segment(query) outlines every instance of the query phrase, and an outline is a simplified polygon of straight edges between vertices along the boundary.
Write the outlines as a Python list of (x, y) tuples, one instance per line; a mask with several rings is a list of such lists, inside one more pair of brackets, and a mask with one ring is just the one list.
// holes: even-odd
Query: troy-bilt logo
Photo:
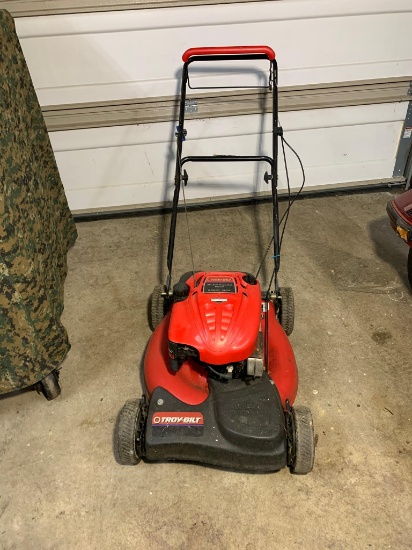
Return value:
[(163, 412), (153, 414), (152, 419), (152, 425), (155, 426), (180, 426), (184, 425), (189, 426), (203, 426), (204, 423), (203, 414), (198, 412)]

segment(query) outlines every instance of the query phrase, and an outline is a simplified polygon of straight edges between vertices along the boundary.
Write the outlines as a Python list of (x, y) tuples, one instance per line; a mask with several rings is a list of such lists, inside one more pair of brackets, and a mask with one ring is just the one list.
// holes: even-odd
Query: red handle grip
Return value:
[(262, 45), (257, 46), (235, 46), (213, 47), (209, 47), (191, 48), (185, 51), (181, 59), (186, 63), (193, 56), (228, 55), (248, 55), (261, 54), (266, 55), (269, 60), (275, 60), (275, 53), (272, 48)]

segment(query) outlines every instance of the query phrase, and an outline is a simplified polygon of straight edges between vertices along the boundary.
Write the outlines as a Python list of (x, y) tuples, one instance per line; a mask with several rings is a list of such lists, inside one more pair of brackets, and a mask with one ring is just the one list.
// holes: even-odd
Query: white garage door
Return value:
[[(412, 25), (412, 3), (408, 0), (334, 0), (284, 0), (234, 4), (131, 10), (113, 12), (54, 15), (16, 18), (17, 30), (51, 134), (51, 139), (71, 208), (75, 211), (132, 207), (160, 203), (169, 198), (173, 183), (174, 126), (175, 122), (174, 97), (178, 91), (182, 51), (193, 46), (266, 43), (275, 49), (278, 61), (282, 124), (286, 137), (301, 155), (307, 172), (307, 185), (313, 187), (341, 184), (390, 180), (393, 175), (396, 154), (408, 105), (408, 88), (412, 73), (412, 50), (410, 46), (410, 29)], [(270, 149), (268, 117), (259, 113), (259, 102), (253, 93), (246, 98), (235, 92), (221, 100), (212, 94), (207, 97), (192, 92), (199, 109), (186, 124), (188, 132), (185, 154), (211, 153), (266, 154)], [(231, 165), (191, 166), (188, 197), (200, 199), (265, 192), (266, 186), (256, 168)], [(219, 83), (225, 78), (233, 81), (234, 75), (225, 70), (224, 74), (202, 73), (193, 76), (193, 84)], [(291, 158), (292, 185), (298, 188), (300, 181), (298, 164)], [(255, 65), (250, 84), (261, 83), (261, 67)], [(284, 172), (280, 173), (280, 186), (285, 187)]]

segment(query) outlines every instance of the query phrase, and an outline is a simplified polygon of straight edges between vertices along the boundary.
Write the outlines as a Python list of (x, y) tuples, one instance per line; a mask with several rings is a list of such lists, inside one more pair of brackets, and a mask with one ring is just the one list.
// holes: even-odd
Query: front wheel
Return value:
[(309, 473), (313, 470), (315, 451), (315, 442), (313, 422), (311, 411), (308, 407), (300, 406), (292, 408), (294, 437), (293, 452), (292, 460), (290, 466), (291, 473), (299, 475), (304, 475)]
[(119, 416), (117, 428), (117, 445), (118, 457), (121, 464), (128, 465), (135, 465), (139, 463), (141, 459), (143, 451), (144, 414), (144, 405), (143, 400), (133, 399), (126, 402), (121, 411)]
[(409, 283), (412, 290), (412, 248), (409, 249), (408, 257), (408, 261), (407, 266)]

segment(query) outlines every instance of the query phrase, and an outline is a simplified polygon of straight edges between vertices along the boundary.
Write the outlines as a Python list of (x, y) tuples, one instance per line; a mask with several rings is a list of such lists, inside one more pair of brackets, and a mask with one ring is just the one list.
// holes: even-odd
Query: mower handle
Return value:
[(252, 58), (255, 56), (265, 56), (268, 60), (273, 61), (275, 58), (275, 53), (272, 48), (262, 45), (256, 46), (234, 46), (212, 47), (207, 47), (191, 48), (185, 51), (181, 58), (185, 63), (189, 61), (191, 57), (198, 56), (206, 56), (210, 59), (216, 56), (216, 59), (223, 55), (235, 56), (239, 55), (244, 56), (249, 56)]

